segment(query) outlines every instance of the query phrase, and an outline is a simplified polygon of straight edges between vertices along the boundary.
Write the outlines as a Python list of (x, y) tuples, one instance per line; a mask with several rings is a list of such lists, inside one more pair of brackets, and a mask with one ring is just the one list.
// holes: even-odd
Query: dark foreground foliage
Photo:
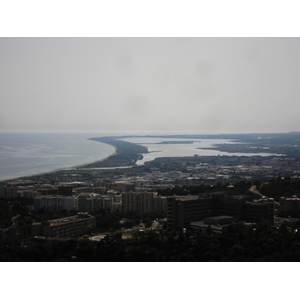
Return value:
[(101, 242), (92, 241), (87, 238), (62, 242), (55, 244), (38, 243), (29, 247), (24, 247), (17, 243), (1, 244), (0, 261), (67, 261), (90, 262), (212, 262), (293, 262), (300, 261), (300, 233), (296, 230), (300, 224), (299, 222), (292, 225), (285, 223), (276, 229), (269, 222), (263, 221), (255, 227), (239, 223), (229, 225), (223, 233), (215, 234), (209, 229), (205, 232), (194, 232), (188, 231), (185, 235), (181, 232), (169, 231), (158, 231), (136, 232), (131, 239), (122, 239), (122, 234), (107, 235)]

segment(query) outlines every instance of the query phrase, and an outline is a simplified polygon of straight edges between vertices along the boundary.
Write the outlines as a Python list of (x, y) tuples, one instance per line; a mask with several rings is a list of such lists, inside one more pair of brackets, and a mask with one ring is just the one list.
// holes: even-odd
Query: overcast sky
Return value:
[(234, 133), (287, 132), (300, 130), (300, 99), (300, 38), (294, 38), (0, 38), (0, 130), (4, 132), (9, 131), (55, 131), (125, 133)]

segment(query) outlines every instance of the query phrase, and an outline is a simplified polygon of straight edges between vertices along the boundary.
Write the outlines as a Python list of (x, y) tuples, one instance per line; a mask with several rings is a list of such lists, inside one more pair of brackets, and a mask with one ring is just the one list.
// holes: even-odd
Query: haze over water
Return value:
[(88, 140), (88, 138), (93, 137), (95, 133), (90, 134), (88, 133), (0, 133), (0, 180), (5, 180), (22, 176), (27, 176), (55, 170), (93, 162), (93, 161), (100, 160), (114, 153), (114, 148), (107, 144)]
[[(215, 156), (219, 155), (238, 156), (253, 156), (257, 155), (264, 156), (274, 155), (275, 154), (261, 153), (231, 153), (219, 151), (214, 149), (214, 144), (233, 144), (240, 143), (233, 140), (223, 139), (199, 139), (185, 138), (187, 139), (179, 138), (147, 138), (139, 137), (137, 138), (126, 138), (122, 140), (134, 143), (140, 144), (148, 148), (149, 153), (143, 154), (143, 159), (137, 161), (137, 165), (143, 165), (145, 162), (154, 160), (155, 158), (162, 157), (185, 157), (197, 155), (202, 156)], [(189, 141), (193, 141), (193, 143), (159, 144), (166, 141), (168, 142)], [(198, 149), (200, 148), (212, 148), (210, 149)]]
[[(48, 172), (58, 169), (65, 169), (103, 159), (114, 153), (114, 147), (97, 141), (88, 140), (92, 137), (107, 136), (107, 134), (87, 133), (0, 133), (0, 180), (5, 180)], [(247, 156), (258, 155), (267, 156), (270, 154), (264, 153), (233, 153), (221, 152), (213, 149), (213, 144), (230, 143), (235, 143), (234, 141), (222, 139), (198, 139), (158, 138), (139, 137), (137, 138), (127, 138), (121, 139), (129, 142), (141, 144), (147, 147), (150, 153), (143, 154), (143, 159), (138, 161), (136, 165), (143, 165), (146, 161), (151, 161), (158, 157), (176, 157), (193, 156), (196, 154), (201, 156), (228, 155)], [(195, 141), (191, 144), (157, 144), (164, 141)], [(198, 149), (196, 148), (207, 147), (212, 149)]]

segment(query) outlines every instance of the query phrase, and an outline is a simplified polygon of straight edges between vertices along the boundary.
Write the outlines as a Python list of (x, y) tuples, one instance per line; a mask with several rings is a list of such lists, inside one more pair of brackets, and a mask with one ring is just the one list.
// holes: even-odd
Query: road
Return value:
[(260, 195), (258, 196), (264, 197), (264, 195), (263, 195), (256, 189), (256, 185), (254, 185), (250, 187), (249, 190), (250, 191), (254, 193)]
[[(99, 235), (90, 237), (89, 240), (98, 241), (100, 241), (102, 239), (107, 235), (105, 234), (103, 235)], [(131, 238), (131, 235), (122, 235), (122, 239), (126, 239)]]

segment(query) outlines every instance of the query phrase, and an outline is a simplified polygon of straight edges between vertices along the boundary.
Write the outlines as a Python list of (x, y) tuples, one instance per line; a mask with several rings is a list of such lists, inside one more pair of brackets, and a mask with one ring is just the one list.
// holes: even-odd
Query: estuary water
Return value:
[[(53, 171), (57, 169), (65, 169), (80, 165), (94, 162), (105, 158), (114, 153), (115, 149), (109, 145), (101, 142), (88, 140), (93, 137), (107, 136), (107, 134), (87, 133), (0, 133), (0, 181), (38, 174)], [(135, 138), (127, 138), (121, 139), (126, 141), (143, 145), (147, 147), (150, 153), (144, 154), (142, 160), (137, 161), (137, 165), (143, 165), (146, 161), (151, 161), (158, 157), (180, 157), (198, 155), (203, 156), (226, 155), (249, 156), (256, 155), (267, 156), (273, 154), (261, 153), (231, 153), (221, 152), (214, 149), (214, 144), (229, 143), (237, 143), (231, 140), (219, 139), (196, 139), (160, 138), (139, 137)], [(190, 141), (190, 143), (177, 143), (180, 141)], [(203, 147), (212, 149), (197, 149)], [(169, 142), (177, 142), (174, 144)]]
[[(213, 139), (173, 138), (164, 138), (156, 137), (152, 138), (148, 137), (135, 137), (133, 138), (126, 138), (122, 139), (122, 140), (142, 145), (148, 148), (149, 153), (143, 154), (143, 159), (137, 161), (137, 165), (143, 165), (145, 162), (154, 160), (155, 158), (162, 157), (187, 157), (196, 155), (203, 156), (215, 156), (219, 155), (238, 156), (267, 156), (275, 154), (261, 153), (231, 153), (220, 151), (214, 149), (215, 144), (241, 144), (233, 140), (223, 139)], [(200, 149), (202, 148), (211, 148), (209, 149)]]
[(52, 171), (58, 169), (65, 168), (93, 162), (105, 158), (115, 152), (114, 147), (104, 143), (88, 140), (89, 137), (102, 136), (96, 133), (0, 133), (0, 180), (5, 180), (19, 177), (26, 176)]

